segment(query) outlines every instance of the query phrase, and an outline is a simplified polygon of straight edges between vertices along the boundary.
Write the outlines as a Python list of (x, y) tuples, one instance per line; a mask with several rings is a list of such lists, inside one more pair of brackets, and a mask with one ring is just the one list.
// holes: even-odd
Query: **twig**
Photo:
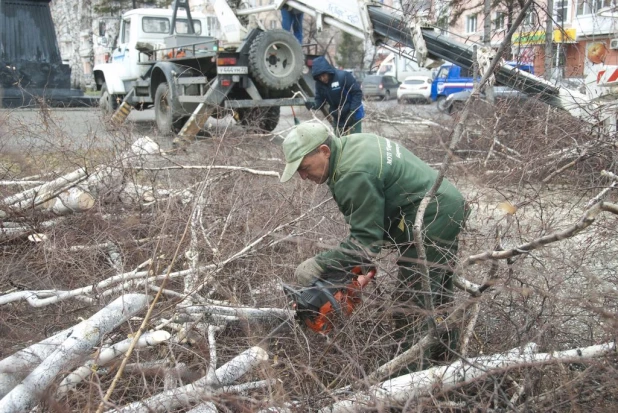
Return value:
[(271, 176), (275, 177), (280, 178), (280, 174), (275, 171), (267, 171), (252, 169), (252, 168), (233, 166), (209, 165), (174, 165), (176, 166), (156, 167), (131, 167), (131, 169), (147, 171), (178, 170), (184, 169), (189, 170), (203, 169), (208, 170), (223, 170), (240, 171), (250, 173), (256, 175), (267, 176)]
[(483, 261), (501, 259), (505, 259), (524, 254), (554, 242), (569, 238), (577, 234), (592, 224), (601, 211), (606, 211), (618, 215), (618, 204), (613, 204), (605, 202), (600, 202), (585, 211), (582, 217), (579, 221), (564, 230), (554, 232), (518, 246), (514, 248), (502, 251), (490, 251), (471, 256), (459, 263), (459, 267), (463, 268)]

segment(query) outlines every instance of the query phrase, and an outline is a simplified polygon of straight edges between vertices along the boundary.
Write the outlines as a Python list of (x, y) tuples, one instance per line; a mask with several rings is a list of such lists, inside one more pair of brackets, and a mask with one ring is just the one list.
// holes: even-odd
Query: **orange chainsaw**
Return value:
[(318, 280), (312, 286), (296, 289), (287, 285), (282, 285), (286, 294), (292, 299), (297, 319), (313, 331), (322, 334), (329, 332), (333, 326), (333, 319), (335, 315), (340, 317), (349, 316), (361, 302), (361, 290), (376, 276), (376, 271), (373, 267), (366, 274), (362, 274), (361, 266), (352, 268), (353, 279), (348, 284), (335, 284), (325, 280)]

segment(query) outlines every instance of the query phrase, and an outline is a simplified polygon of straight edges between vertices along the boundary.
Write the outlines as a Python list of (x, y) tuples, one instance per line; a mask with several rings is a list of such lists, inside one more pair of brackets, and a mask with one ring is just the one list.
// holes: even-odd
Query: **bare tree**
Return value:
[[(342, 411), (357, 410), (488, 411), (613, 411), (616, 407), (615, 345), (618, 201), (618, 178), (615, 134), (591, 133), (590, 125), (528, 97), (525, 101), (499, 101), (492, 105), (477, 97), (449, 116), (428, 107), (366, 102), (366, 129), (401, 143), (437, 169), (463, 191), (473, 211), (462, 235), (459, 261), (453, 264), (458, 289), (453, 304), (437, 317), (427, 309), (396, 307), (394, 298), (397, 276), (395, 258), (388, 248), (377, 258), (378, 276), (363, 292), (363, 304), (349, 318), (334, 320), (335, 328), (327, 335), (317, 335), (300, 326), (280, 284), (292, 284), (295, 265), (325, 247), (335, 247), (348, 229), (326, 188), (297, 180), (282, 186), (277, 180), (284, 163), (278, 142), (293, 124), (291, 120), (266, 136), (250, 132), (228, 119), (209, 120), (211, 139), (199, 141), (184, 150), (169, 149), (169, 138), (157, 135), (151, 124), (137, 122), (116, 128), (102, 119), (92, 123), (80, 141), (71, 140), (77, 118), (91, 113), (42, 110), (35, 113), (3, 112), (0, 117), (2, 160), (0, 178), (2, 263), (0, 273), (0, 405), (7, 411), (27, 410), (34, 406), (43, 411)], [(455, 327), (462, 331), (459, 346), (451, 362), (417, 371), (406, 371), (445, 330)], [(433, 334), (418, 334), (413, 348), (403, 352), (397, 338), (392, 314), (403, 310), (435, 317)]]

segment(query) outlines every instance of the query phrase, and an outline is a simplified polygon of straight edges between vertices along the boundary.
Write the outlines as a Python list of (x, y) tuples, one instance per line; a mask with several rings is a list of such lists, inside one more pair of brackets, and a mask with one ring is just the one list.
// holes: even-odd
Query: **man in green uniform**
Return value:
[[(424, 213), (425, 246), (432, 292), (423, 292), (420, 272), (416, 265), (418, 257), (413, 238), (412, 229), (419, 204), (436, 180), (437, 172), (401, 145), (386, 138), (367, 133), (356, 134), (339, 138), (334, 137), (327, 127), (317, 122), (306, 122), (295, 127), (283, 142), (286, 165), (280, 181), (287, 182), (297, 171), (302, 179), (308, 179), (318, 184), (327, 183), (332, 195), (350, 228), (350, 235), (336, 248), (322, 252), (300, 264), (295, 273), (298, 282), (305, 286), (311, 285), (315, 280), (346, 271), (360, 264), (367, 264), (386, 244), (395, 245), (400, 255), (398, 259), (400, 287), (397, 292), (398, 305), (394, 315), (398, 338), (404, 348), (409, 348), (427, 328), (426, 300), (431, 299), (436, 309), (453, 300), (452, 265), (458, 246), (457, 238), (466, 216), (465, 201), (459, 191), (445, 179)], [(445, 346), (433, 347), (426, 357), (436, 360), (444, 359), (446, 347), (455, 348), (457, 335), (452, 331), (441, 338)]]

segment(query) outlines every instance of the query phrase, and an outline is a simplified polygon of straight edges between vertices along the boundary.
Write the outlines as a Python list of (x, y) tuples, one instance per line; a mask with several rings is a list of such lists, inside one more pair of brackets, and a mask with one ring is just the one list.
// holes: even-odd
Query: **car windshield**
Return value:
[(367, 76), (363, 81), (364, 84), (380, 84), (382, 80), (382, 77), (380, 76)]
[(423, 80), (419, 79), (408, 79), (403, 82), (407, 85), (418, 85), (426, 83)]

